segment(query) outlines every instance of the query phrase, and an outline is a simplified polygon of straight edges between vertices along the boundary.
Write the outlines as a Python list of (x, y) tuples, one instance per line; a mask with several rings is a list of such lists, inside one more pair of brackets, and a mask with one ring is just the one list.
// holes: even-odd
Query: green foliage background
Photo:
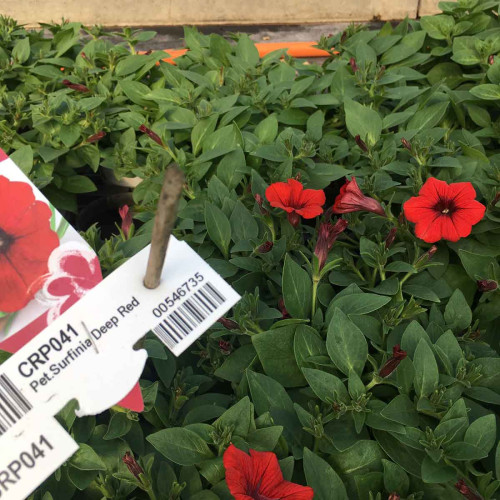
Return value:
[[(154, 33), (123, 31), (123, 44), (113, 44), (98, 28), (88, 29), (75, 22), (45, 27), (54, 37), (27, 31), (8, 18), (0, 19), (0, 145), (62, 211), (78, 212), (79, 196), (92, 190), (106, 168), (119, 176), (138, 176), (144, 180), (134, 191), (136, 220), (143, 223), (130, 241), (118, 236), (103, 241), (96, 226), (85, 232), (108, 273), (148, 243), (164, 169), (174, 159), (188, 178), (175, 235), (185, 240), (244, 296), (231, 315), (239, 328), (230, 331), (217, 324), (191, 350), (176, 360), (152, 335), (143, 343), (151, 358), (141, 380), (147, 410), (139, 415), (116, 408), (99, 416), (76, 419), (71, 405), (58, 416), (81, 446), (80, 451), (32, 496), (37, 499), (102, 498), (229, 499), (221, 454), (231, 441), (242, 449), (272, 450), (278, 455), (285, 478), (314, 487), (317, 500), (337, 498), (383, 499), (395, 491), (403, 498), (463, 498), (452, 485), (461, 478), (484, 498), (494, 498), (500, 479), (497, 414), (500, 399), (499, 292), (478, 293), (476, 279), (500, 279), (499, 151), (500, 117), (500, 30), (497, 0), (442, 1), (443, 14), (369, 31), (357, 25), (318, 44), (332, 54), (323, 64), (307, 64), (278, 51), (261, 58), (248, 36), (237, 34), (230, 40), (185, 28), (187, 52), (174, 66), (159, 61), (165, 54), (136, 55), (136, 43), (153, 38)], [(294, 230), (279, 211), (263, 214), (253, 198), (271, 183), (299, 175), (307, 188), (325, 189), (330, 205), (347, 175), (354, 174), (364, 192), (385, 204), (389, 217), (361, 214), (348, 215), (349, 228), (333, 247), (329, 266), (317, 289), (318, 305), (313, 309), (311, 291), (317, 220)], [(456, 243), (440, 242), (432, 260), (425, 257), (428, 246), (414, 237), (412, 228), (399, 216), (402, 202), (418, 192), (428, 175), (450, 182), (471, 181), (488, 212), (469, 237)], [(386, 380), (376, 375), (398, 343), (409, 355)], [(140, 484), (120, 460), (131, 449), (146, 471)], [(145, 123), (163, 139), (164, 148), (136, 130)], [(89, 93), (78, 93), (61, 85), (64, 78), (88, 86)], [(398, 229), (396, 242), (387, 250), (384, 240), (392, 226)], [(87, 137), (103, 130), (108, 134), (97, 144), (86, 144)], [(262, 255), (257, 248), (265, 241), (275, 242), (271, 251)], [(353, 141), (357, 134), (369, 145), (366, 154)], [(281, 297), (291, 317), (284, 317), (278, 305)], [(402, 137), (411, 143), (411, 152), (401, 144)], [(219, 340), (230, 341), (230, 349), (220, 347)], [(354, 57), (357, 71), (348, 62)]]

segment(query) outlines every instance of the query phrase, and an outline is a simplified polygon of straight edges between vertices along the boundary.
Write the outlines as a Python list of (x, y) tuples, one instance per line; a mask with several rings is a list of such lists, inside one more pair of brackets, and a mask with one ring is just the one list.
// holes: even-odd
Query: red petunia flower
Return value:
[(276, 455), (271, 452), (261, 452), (250, 449), (250, 455), (238, 449), (233, 444), (224, 452), (223, 461), (226, 472), (226, 482), (231, 493), (236, 500), (311, 500), (314, 494), (313, 489), (309, 487), (303, 486), (284, 480)]
[(471, 233), (472, 226), (476, 224), (483, 218), (486, 208), (475, 199), (476, 193), (470, 182), (464, 182), (448, 184), (431, 176), (424, 184), (417, 197), (413, 197), (404, 203), (403, 207), (406, 218), (411, 222), (416, 223), (415, 230), (416, 236), (426, 242), (431, 243), (444, 239), (455, 242)]
[(407, 352), (401, 349), (399, 344), (393, 345), (393, 357), (389, 358), (380, 370), (379, 375), (384, 378), (390, 375), (397, 367), (401, 362), (401, 361), (407, 357)]
[(59, 247), (51, 254), (48, 264), (50, 276), (45, 279), (42, 287), (37, 295), (37, 300), (49, 308), (47, 319), (49, 324), (62, 314), (93, 288), (102, 280), (102, 276), (98, 258), (86, 245), (76, 242), (67, 242)]
[(360, 189), (357, 184), (355, 177), (352, 177), (350, 181), (346, 180), (345, 184), (341, 188), (340, 192), (335, 201), (332, 209), (333, 213), (341, 214), (362, 211), (367, 211), (375, 213), (382, 216), (386, 216), (384, 210), (379, 202), (372, 198), (365, 196)]
[(52, 212), (47, 204), (35, 199), (32, 189), (28, 183), (11, 181), (4, 176), (0, 176), (0, 284), (0, 311), (10, 313), (20, 310), (33, 299), (34, 295), (42, 285), (39, 279), (48, 272), (48, 259), (52, 252), (59, 244), (59, 239), (56, 233), (51, 229), (50, 222)]
[(283, 209), (288, 213), (288, 219), (292, 226), (296, 227), (300, 220), (300, 216), (306, 219), (311, 219), (323, 213), (323, 206), (326, 200), (324, 190), (304, 189), (302, 184), (298, 181), (294, 179), (288, 179), (287, 183), (283, 182), (272, 183), (266, 190), (266, 197), (271, 206)]
[(319, 228), (318, 237), (314, 252), (318, 259), (319, 263), (319, 269), (321, 270), (324, 266), (327, 260), (328, 254), (337, 238), (348, 226), (348, 222), (340, 217), (334, 225), (328, 222), (322, 223)]

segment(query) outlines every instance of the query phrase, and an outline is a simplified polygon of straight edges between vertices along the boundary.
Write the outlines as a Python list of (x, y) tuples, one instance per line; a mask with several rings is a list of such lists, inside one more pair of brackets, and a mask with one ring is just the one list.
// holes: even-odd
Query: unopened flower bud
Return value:
[(147, 127), (145, 125), (141, 125), (138, 130), (146, 134), (154, 141), (161, 146), (163, 146), (164, 145), (162, 140), (157, 134)]
[(407, 139), (403, 138), (402, 137), (401, 142), (405, 149), (406, 149), (410, 152), (412, 152), (412, 148), (411, 144)]
[(500, 191), (498, 191), (493, 199), (491, 203), (491, 204), (494, 208), (499, 201), (500, 201)]
[(234, 321), (224, 317), (222, 317), (218, 319), (218, 322), (222, 324), (226, 329), (230, 330), (234, 330), (239, 329), (239, 325)]
[(84, 85), (80, 84), (75, 84), (70, 81), (66, 79), (62, 81), (62, 84), (66, 86), (66, 87), (79, 92), (90, 92), (90, 89)]
[(290, 315), (287, 310), (285, 306), (285, 304), (283, 298), (280, 298), (278, 302), (278, 308), (282, 314), (282, 319), (285, 319), (290, 318)]
[(125, 464), (132, 475), (137, 479), (142, 482), (140, 476), (142, 474), (144, 474), (144, 472), (133, 456), (130, 452), (126, 452), (126, 453), (122, 459), (123, 463)]
[(365, 142), (361, 139), (360, 135), (356, 135), (355, 137), (355, 141), (358, 146), (361, 149), (365, 152), (368, 152), (368, 148)]
[(344, 31), (341, 36), (340, 41), (341, 45), (342, 44), (347, 40), (347, 33), (348, 32)]
[(219, 348), (222, 354), (226, 356), (232, 353), (232, 345), (230, 342), (222, 340), (219, 340)]
[(349, 61), (350, 66), (354, 73), (358, 71), (359, 68), (358, 67), (356, 63), (356, 61), (352, 56)]
[(393, 353), (392, 357), (387, 360), (380, 370), (379, 375), (384, 378), (390, 375), (407, 355), (407, 351), (401, 350), (399, 343), (393, 346)]
[(87, 138), (85, 142), (88, 143), (93, 143), (97, 142), (103, 138), (105, 135), (106, 137), (106, 132), (102, 131), (99, 132)]
[(483, 279), (481, 280), (477, 280), (477, 287), (480, 292), (488, 292), (497, 290), (498, 286), (498, 283), (494, 280), (487, 279)]
[(269, 212), (263, 207), (263, 203), (264, 201), (263, 197), (259, 194), (257, 192), (254, 197), (259, 207), (260, 211), (262, 215), (268, 215)]
[(393, 492), (389, 495), (388, 500), (400, 500), (400, 495), (395, 492)]
[(462, 479), (455, 483), (455, 487), (458, 491), (460, 493), (468, 500), (482, 500), (482, 498), (478, 495), (473, 492), (467, 485), (463, 479)]
[(395, 227), (391, 228), (385, 240), (385, 248), (388, 249), (391, 247), (394, 242), (397, 233), (397, 229), (398, 228)]
[(489, 65), (493, 65), (494, 63), (494, 56), (493, 54), (489, 56), (488, 61)]
[(268, 252), (272, 250), (274, 243), (271, 241), (266, 241), (265, 243), (261, 244), (258, 248), (258, 252), (262, 254), (268, 253)]

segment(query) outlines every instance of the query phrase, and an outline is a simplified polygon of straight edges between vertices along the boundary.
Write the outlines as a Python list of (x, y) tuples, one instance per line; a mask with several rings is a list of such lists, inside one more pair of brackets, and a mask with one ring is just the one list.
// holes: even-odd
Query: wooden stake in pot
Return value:
[(149, 289), (155, 289), (159, 285), (166, 255), (169, 239), (177, 217), (177, 208), (185, 180), (184, 175), (177, 165), (174, 165), (167, 169), (158, 204), (152, 236), (152, 241), (146, 273), (144, 280), (144, 286)]

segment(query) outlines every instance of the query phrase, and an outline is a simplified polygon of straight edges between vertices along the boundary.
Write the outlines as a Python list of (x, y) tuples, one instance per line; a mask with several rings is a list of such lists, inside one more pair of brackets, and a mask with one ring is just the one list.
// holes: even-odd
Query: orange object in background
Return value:
[[(328, 57), (331, 55), (326, 51), (315, 48), (316, 42), (312, 41), (308, 42), (276, 42), (256, 43), (256, 46), (259, 52), (260, 57), (263, 57), (271, 52), (282, 49), (287, 49), (288, 54), (293, 57), (298, 58)], [(183, 55), (187, 52), (187, 49), (165, 49), (164, 52), (168, 53), (170, 57), (165, 58), (164, 61), (175, 65), (175, 59)]]

